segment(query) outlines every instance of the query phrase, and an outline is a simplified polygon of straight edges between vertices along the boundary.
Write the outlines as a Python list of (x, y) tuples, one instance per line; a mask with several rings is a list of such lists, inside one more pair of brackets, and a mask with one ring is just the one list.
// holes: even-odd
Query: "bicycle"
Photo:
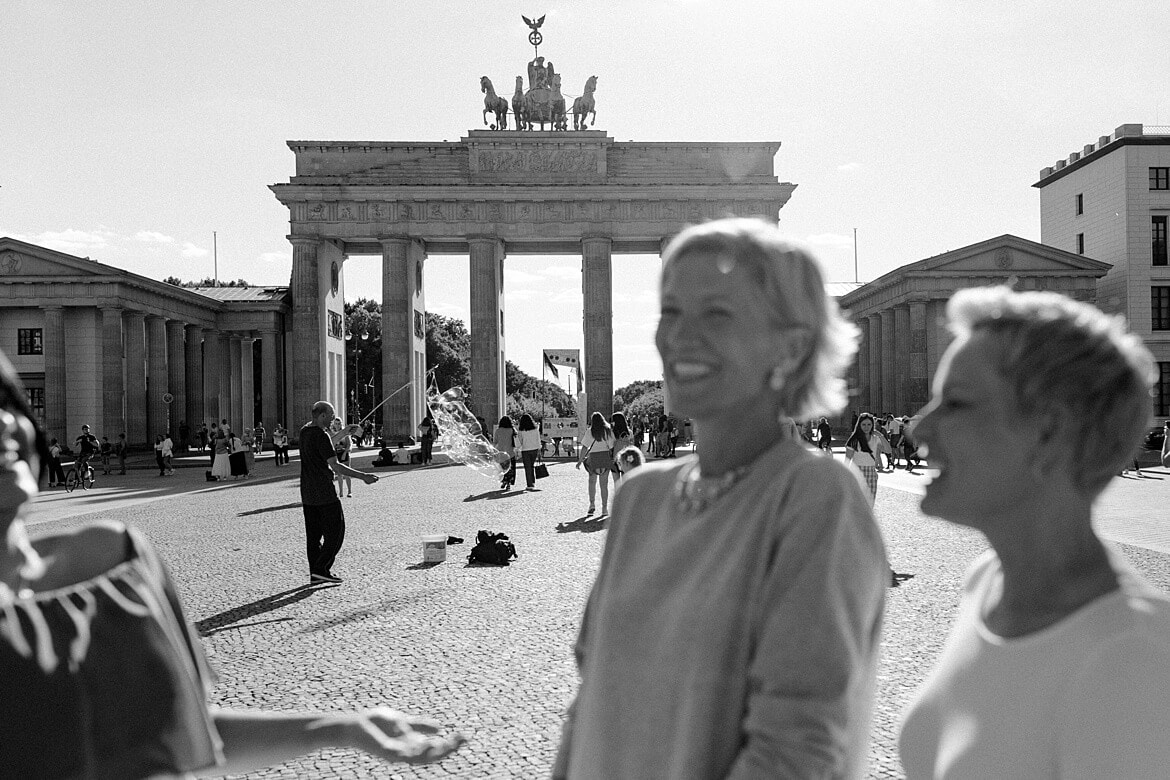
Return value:
[(90, 489), (93, 485), (95, 481), (95, 472), (91, 464), (86, 462), (82, 471), (79, 472), (78, 468), (75, 464), (66, 474), (65, 485), (66, 492), (71, 493), (80, 484), (84, 491)]

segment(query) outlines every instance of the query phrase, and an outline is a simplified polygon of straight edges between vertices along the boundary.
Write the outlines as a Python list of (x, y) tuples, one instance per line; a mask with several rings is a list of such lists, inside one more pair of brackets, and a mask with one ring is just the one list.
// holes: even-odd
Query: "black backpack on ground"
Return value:
[(486, 530), (480, 530), (477, 534), (477, 543), (472, 549), (468, 557), (468, 563), (484, 563), (504, 566), (508, 565), (511, 559), (518, 558), (514, 545), (509, 541), (509, 537), (503, 533), (496, 533)]

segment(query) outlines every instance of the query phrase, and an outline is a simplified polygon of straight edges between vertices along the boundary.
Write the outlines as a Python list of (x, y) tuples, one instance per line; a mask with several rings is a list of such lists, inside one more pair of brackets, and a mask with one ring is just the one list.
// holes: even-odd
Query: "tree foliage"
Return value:
[(629, 420), (646, 414), (653, 422), (664, 413), (664, 402), (663, 391), (660, 386), (655, 389), (651, 389), (632, 400), (623, 410)]
[(640, 380), (618, 389), (614, 393), (614, 411), (624, 411), (631, 403), (641, 396), (653, 390), (663, 390), (663, 380)]
[(434, 369), (433, 379), (439, 390), (444, 391), (454, 386), (461, 386), (466, 390), (470, 391), (470, 335), (464, 323), (460, 320), (428, 312), (426, 316), (426, 359), (428, 370)]
[(540, 419), (546, 417), (573, 417), (576, 413), (575, 401), (556, 383), (535, 378), (523, 371), (510, 361), (505, 361), (505, 392), (507, 396), (507, 407), (511, 408), (514, 399), (516, 407), (522, 407), (535, 418)]
[(162, 282), (184, 288), (211, 287), (249, 287), (254, 286), (243, 279), (239, 279), (232, 281), (218, 280), (212, 277), (207, 277), (201, 280), (193, 281), (184, 281), (175, 276), (168, 276)]
[[(378, 302), (364, 297), (344, 304), (345, 333), (347, 334), (345, 347), (346, 363), (346, 385), (348, 389), (351, 421), (356, 421), (362, 418), (383, 400), (382, 369), (381, 307)], [(380, 410), (374, 416), (375, 424), (380, 424)]]

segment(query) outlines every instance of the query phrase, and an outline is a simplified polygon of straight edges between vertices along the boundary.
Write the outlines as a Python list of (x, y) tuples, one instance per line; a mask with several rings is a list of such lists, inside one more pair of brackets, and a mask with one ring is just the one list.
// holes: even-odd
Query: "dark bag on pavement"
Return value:
[(496, 533), (486, 530), (480, 530), (477, 534), (477, 542), (468, 556), (468, 563), (484, 563), (504, 566), (509, 565), (510, 560), (518, 557), (514, 546), (507, 535), (502, 533)]
[(546, 464), (542, 462), (537, 462), (534, 467), (534, 475), (536, 479), (541, 479), (549, 476), (549, 472)]

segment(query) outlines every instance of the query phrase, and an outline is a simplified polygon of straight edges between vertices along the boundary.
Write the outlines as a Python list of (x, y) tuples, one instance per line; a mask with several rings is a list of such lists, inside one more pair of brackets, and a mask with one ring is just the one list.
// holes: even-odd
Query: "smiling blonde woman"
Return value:
[(775, 227), (756, 220), (724, 220), (688, 229), (665, 251), (657, 341), (672, 413), (694, 421), (698, 455), (648, 464), (635, 470), (616, 493), (605, 552), (586, 608), (576, 649), (582, 683), (566, 722), (554, 776), (611, 780), (667, 778), (861, 777), (864, 770), (881, 619), (888, 568), (866, 491), (857, 474), (832, 458), (816, 457), (789, 434), (789, 420), (836, 412), (846, 401), (842, 372), (855, 351), (856, 330), (842, 319), (825, 291), (820, 267), (808, 252), (782, 239)]

